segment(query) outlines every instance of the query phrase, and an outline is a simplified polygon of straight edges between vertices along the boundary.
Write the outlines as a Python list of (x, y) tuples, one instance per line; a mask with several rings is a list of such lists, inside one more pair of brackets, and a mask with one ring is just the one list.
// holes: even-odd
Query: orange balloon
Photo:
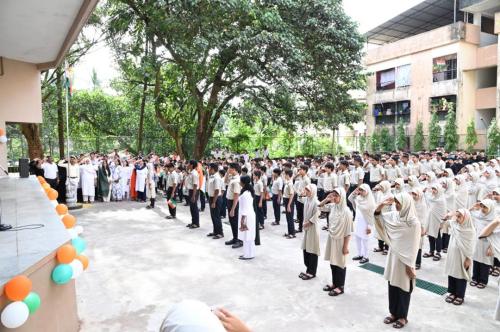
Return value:
[(46, 183), (46, 180), (41, 176), (37, 176), (37, 178), (40, 183), (41, 184)]
[(83, 255), (79, 255), (75, 258), (77, 259), (82, 263), (84, 271), (85, 270), (86, 270), (89, 264), (89, 260), (87, 256)]
[(75, 258), (76, 256), (76, 252), (75, 248), (71, 245), (67, 244), (62, 246), (57, 250), (56, 256), (59, 263), (64, 264), (68, 264), (72, 262)]
[(42, 188), (46, 189), (50, 189), (51, 188), (49, 184), (47, 183), (43, 183), (42, 186)]
[(64, 215), (68, 213), (68, 207), (64, 204), (59, 204), (56, 206), (56, 210), (59, 215)]
[(25, 299), (31, 291), (32, 287), (32, 283), (30, 279), (24, 275), (20, 275), (13, 278), (6, 284), (4, 288), (4, 292), (7, 298), (12, 301), (21, 301)]
[(5, 134), (5, 130), (2, 128), (0, 128), (0, 136), (4, 136)]
[(68, 214), (63, 216), (62, 221), (67, 229), (72, 228), (76, 225), (76, 218), (72, 215)]
[(51, 189), (49, 190), (47, 195), (48, 195), (49, 200), (56, 200), (58, 198), (58, 194), (57, 190), (53, 189)]

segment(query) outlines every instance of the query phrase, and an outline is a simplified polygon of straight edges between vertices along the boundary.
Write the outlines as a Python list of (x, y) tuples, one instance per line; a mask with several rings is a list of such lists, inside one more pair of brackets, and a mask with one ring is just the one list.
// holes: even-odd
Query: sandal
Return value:
[(450, 294), (450, 295), (446, 297), (445, 302), (450, 303), (452, 303), (456, 298), (456, 296), (452, 294)]
[(333, 286), (327, 285), (323, 287), (323, 291), (329, 292), (333, 290), (335, 288), (334, 284)]
[(302, 277), (300, 278), (304, 280), (309, 280), (315, 278), (315, 275), (311, 276), (306, 274)]
[(278, 222), (274, 222), (270, 224), (273, 226), (276, 226), (281, 224)]
[(418, 270), (422, 267), (421, 266), (420, 264), (416, 264), (415, 267), (416, 270)]
[(288, 239), (292, 239), (297, 237), (294, 235), (287, 235), (286, 238)]
[(330, 229), (326, 226), (323, 226), (322, 229), (323, 230), (327, 230)]
[(474, 286), (473, 287), (478, 285), (478, 282), (473, 280), (471, 282), (470, 280), (470, 284), (469, 282), (470, 286)]
[(388, 251), (387, 250), (383, 250), (382, 255), (388, 255)]
[(445, 248), (443, 249), (442, 250), (443, 253), (447, 253), (447, 248)]
[(391, 326), (396, 329), (400, 329), (404, 327), (408, 322), (405, 318), (405, 323), (403, 323), (399, 320), (396, 320), (394, 324)]
[(439, 253), (437, 254), (433, 257), (433, 261), (439, 261), (441, 259), (441, 255)]
[(455, 298), (455, 299), (452, 303), (455, 305), (462, 305), (464, 303), (464, 299), (462, 298)]
[(424, 253), (423, 256), (425, 258), (434, 257), (434, 253), (430, 252), (428, 253)]
[(496, 268), (494, 268), (491, 274), (491, 276), (496, 277), (500, 276), (500, 269)]
[(482, 283), (478, 283), (477, 287), (478, 289), (482, 289), (486, 288), (486, 285)]
[(301, 278), (305, 275), (307, 275), (305, 273), (301, 272), (298, 277)]
[(376, 253), (384, 251), (383, 249), (378, 248), (374, 248), (373, 251), (374, 252)]
[[(330, 296), (338, 296), (342, 294), (344, 294), (344, 292), (343, 288), (337, 287), (339, 288), (336, 288), (332, 290), (327, 294)], [(337, 289), (341, 291), (336, 291)]]
[(394, 323), (397, 319), (396, 318), (392, 316), (389, 316), (385, 318), (383, 322), (385, 323), (383, 324), (390, 324)]

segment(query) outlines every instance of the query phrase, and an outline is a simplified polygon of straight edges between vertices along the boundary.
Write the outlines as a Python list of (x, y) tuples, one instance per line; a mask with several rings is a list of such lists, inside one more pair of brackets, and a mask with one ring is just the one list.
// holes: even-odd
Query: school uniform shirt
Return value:
[(213, 174), (215, 175), (210, 175), (208, 180), (207, 187), (207, 192), (210, 198), (214, 197), (215, 191), (219, 189), (219, 196), (221, 195), (224, 185), (223, 179), (221, 177), (218, 173)]
[(294, 189), (298, 196), (297, 200), (301, 203), (303, 203), (305, 202), (304, 197), (300, 197), (306, 186), (310, 184), (311, 183), (310, 179), (307, 175), (305, 176), (298, 176), (295, 178)]
[(283, 186), (283, 179), (280, 177), (276, 178), (278, 179), (273, 180), (272, 184), (271, 191), (273, 195), (279, 195), (279, 192), (282, 190)]
[(363, 182), (365, 173), (363, 168), (361, 167), (357, 167), (353, 169), (353, 171), (349, 174), (351, 175), (350, 180), (350, 184), (352, 185), (356, 185), (356, 187), (359, 183), (360, 180), (362, 184)]
[(446, 167), (446, 165), (444, 161), (442, 160), (434, 160), (431, 162), (431, 166), (432, 170), (433, 171), (437, 174), (440, 174), (444, 172)]
[(378, 164), (375, 166), (371, 165), (369, 173), (370, 173), (370, 182), (378, 182), (382, 181), (382, 177), (385, 173), (384, 168), (379, 164)]
[(193, 190), (195, 185), (196, 185), (199, 190), (199, 185), (200, 181), (198, 171), (195, 169), (193, 169), (189, 174), (186, 179), (186, 188), (189, 190)]
[(350, 186), (350, 174), (348, 170), (343, 170), (338, 176), (338, 186), (344, 189)]
[(325, 174), (327, 173), (323, 173), (318, 176), (317, 187), (318, 190), (324, 190)]
[(283, 198), (289, 198), (293, 195), (295, 191), (294, 190), (294, 186), (291, 180), (285, 182), (285, 185), (283, 193)]
[(403, 163), (402, 162), (399, 166), (401, 174), (401, 175), (404, 179), (408, 179), (408, 177), (412, 175), (411, 172), (412, 167), (408, 162), (406, 165)]
[(46, 162), (42, 164), (42, 167), (44, 171), (44, 177), (47, 179), (53, 180), (57, 178), (58, 168), (56, 164), (54, 163), (50, 163)]
[(425, 174), (432, 171), (432, 166), (430, 162), (426, 160), (421, 160), (420, 163), (420, 174)]
[(410, 169), (410, 176), (415, 176), (419, 177), (420, 175), (420, 162), (414, 163), (412, 161)]
[(385, 168), (386, 181), (394, 182), (396, 179), (401, 177), (401, 173), (399, 168), (398, 166), (394, 166), (388, 165)]
[(310, 167), (308, 170), (307, 174), (311, 180), (316, 180), (317, 178), (317, 171), (315, 167)]
[(331, 192), (337, 185), (337, 175), (333, 173), (327, 174), (329, 173), (324, 173), (324, 175), (323, 188), (325, 192)]
[(264, 188), (263, 183), (260, 179), (259, 181), (256, 181), (253, 186), (254, 190), (255, 197), (256, 196), (261, 196), (263, 193), (264, 192), (263, 189)]
[(167, 183), (167, 188), (172, 187), (176, 186), (175, 185), (179, 184), (179, 175), (175, 171), (168, 174)]
[(234, 193), (238, 194), (241, 192), (240, 177), (239, 175), (234, 175), (236, 176), (232, 176), (228, 177), (228, 185), (226, 194), (226, 198), (229, 200), (233, 200), (234, 198)]

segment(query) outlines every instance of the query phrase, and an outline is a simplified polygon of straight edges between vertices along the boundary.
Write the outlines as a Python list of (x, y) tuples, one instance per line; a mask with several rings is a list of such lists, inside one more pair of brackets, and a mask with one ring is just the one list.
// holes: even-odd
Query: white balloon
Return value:
[(71, 238), (72, 239), (76, 238), (78, 235), (77, 230), (76, 232), (75, 228), (71, 228), (67, 230)]
[(78, 225), (79, 226), (75, 226), (74, 229), (78, 235), (82, 234), (84, 229), (83, 228), (82, 226)]
[(5, 307), (1, 314), (0, 320), (3, 325), (7, 328), (17, 328), (25, 323), (29, 316), (29, 308), (24, 302), (20, 301), (16, 301), (11, 303)]
[(6, 136), (4, 135), (2, 136), (0, 136), (0, 143), (1, 143), (5, 144), (7, 141), (8, 140)]
[(55, 207), (59, 204), (57, 200), (52, 200), (50, 201), (53, 206)]
[(73, 270), (73, 274), (72, 279), (74, 279), (78, 278), (83, 271), (83, 265), (80, 260), (76, 259), (74, 259), (70, 264)]

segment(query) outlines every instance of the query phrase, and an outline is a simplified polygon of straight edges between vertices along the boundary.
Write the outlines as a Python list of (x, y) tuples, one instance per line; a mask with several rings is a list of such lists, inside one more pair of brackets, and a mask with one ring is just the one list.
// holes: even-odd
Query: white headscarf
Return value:
[(172, 306), (160, 328), (160, 332), (224, 332), (226, 331), (219, 319), (215, 315), (206, 304), (195, 300), (185, 300)]
[(367, 196), (357, 195), (354, 200), (352, 195), (349, 196), (349, 200), (352, 202), (354, 209), (359, 210), (363, 216), (366, 222), (370, 225), (374, 225), (374, 218), (373, 214), (376, 208), (375, 200), (372, 192), (368, 184), (363, 184), (358, 187), (367, 193)]
[(344, 189), (340, 187), (337, 187), (333, 189), (340, 197), (340, 200), (338, 204), (334, 204), (330, 211), (329, 218), (330, 223), (329, 232), (331, 237), (335, 239), (342, 238), (346, 235), (346, 230), (353, 227), (352, 223), (353, 219), (352, 211), (348, 208), (346, 198), (346, 193)]
[(305, 199), (304, 206), (304, 220), (306, 221), (310, 221), (314, 223), (316, 222), (318, 215), (319, 210), (318, 209), (317, 188), (318, 187), (314, 184), (309, 184), (304, 188), (307, 189), (312, 193), (311, 197), (307, 196)]
[(468, 209), (459, 209), (458, 212), (464, 216), (464, 221), (461, 225), (454, 219), (450, 220), (450, 226), (449, 230), (452, 237), (454, 237), (458, 247), (461, 252), (465, 257), (472, 258), (473, 253), (474, 253), (476, 234), (471, 218), (471, 215)]

